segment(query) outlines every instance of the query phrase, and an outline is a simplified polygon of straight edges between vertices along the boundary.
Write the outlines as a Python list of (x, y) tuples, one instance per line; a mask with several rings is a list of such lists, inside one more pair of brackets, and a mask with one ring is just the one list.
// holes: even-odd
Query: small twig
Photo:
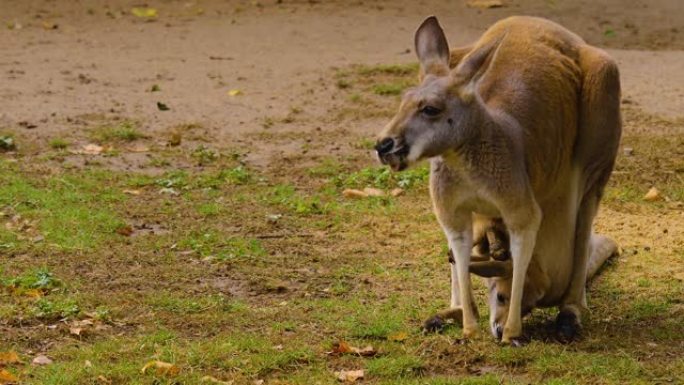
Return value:
[(255, 236), (256, 238), (261, 239), (274, 239), (290, 237), (312, 237), (315, 235), (311, 234), (260, 234)]

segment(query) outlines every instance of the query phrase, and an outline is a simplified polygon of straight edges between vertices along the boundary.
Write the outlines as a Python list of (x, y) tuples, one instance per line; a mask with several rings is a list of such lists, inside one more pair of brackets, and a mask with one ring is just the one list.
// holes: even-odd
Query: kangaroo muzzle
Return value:
[(395, 171), (400, 171), (406, 169), (408, 165), (406, 159), (409, 152), (409, 147), (394, 138), (387, 137), (378, 141), (375, 146), (378, 157), (382, 164), (387, 164)]

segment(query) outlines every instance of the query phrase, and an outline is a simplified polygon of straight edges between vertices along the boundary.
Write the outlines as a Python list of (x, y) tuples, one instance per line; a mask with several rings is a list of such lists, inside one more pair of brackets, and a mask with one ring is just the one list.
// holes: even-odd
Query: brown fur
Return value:
[[(449, 52), (444, 34), (435, 18), (427, 18), (416, 33), (416, 51), (421, 62), (421, 85), (405, 94), (397, 114), (384, 129), (381, 138), (390, 145), (378, 149), (381, 160), (399, 170), (423, 158), (431, 159), (431, 195), (436, 216), (445, 232), (454, 256), (452, 268), (452, 307), (462, 307), (464, 335), (473, 335), (477, 331), (475, 311), (469, 300), (472, 294), (468, 272), (473, 235), (473, 212), (485, 218), (499, 218), (507, 231), (513, 268), (510, 286), (510, 303), (503, 335), (504, 342), (520, 337), (524, 295), (535, 297), (534, 303), (558, 303), (563, 310), (578, 313), (583, 304), (592, 225), (600, 197), (613, 165), (621, 131), (619, 111), (619, 78), (615, 64), (604, 52), (588, 45), (578, 36), (547, 20), (529, 17), (512, 17), (495, 23), (474, 45)], [(525, 282), (548, 280), (548, 285), (530, 285)]]

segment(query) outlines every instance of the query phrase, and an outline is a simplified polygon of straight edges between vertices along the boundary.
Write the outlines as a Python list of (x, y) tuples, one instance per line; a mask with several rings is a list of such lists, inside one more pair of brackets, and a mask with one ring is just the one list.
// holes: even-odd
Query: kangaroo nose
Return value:
[(394, 141), (393, 139), (388, 137), (383, 139), (376, 144), (375, 149), (378, 153), (380, 155), (386, 154), (387, 153), (393, 149), (394, 145)]

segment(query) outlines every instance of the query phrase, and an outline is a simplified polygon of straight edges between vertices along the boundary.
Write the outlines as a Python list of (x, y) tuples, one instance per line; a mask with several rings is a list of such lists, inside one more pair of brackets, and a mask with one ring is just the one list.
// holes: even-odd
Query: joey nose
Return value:
[(379, 155), (383, 156), (382, 155), (386, 154), (391, 151), (394, 147), (395, 143), (393, 139), (388, 137), (383, 139), (376, 144), (375, 149)]
[(496, 338), (499, 340), (501, 340), (503, 335), (503, 328), (501, 325), (497, 325), (495, 326)]

